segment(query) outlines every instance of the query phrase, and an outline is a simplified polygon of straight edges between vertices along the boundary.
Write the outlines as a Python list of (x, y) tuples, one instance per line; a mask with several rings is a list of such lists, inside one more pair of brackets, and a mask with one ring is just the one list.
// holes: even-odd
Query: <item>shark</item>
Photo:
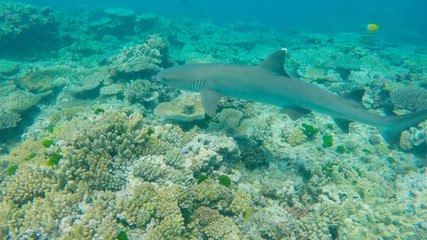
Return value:
[(351, 122), (357, 122), (375, 127), (389, 144), (398, 146), (400, 140), (401, 132), (417, 125), (427, 119), (427, 109), (408, 114), (385, 117), (365, 109), (362, 103), (362, 99), (365, 93), (365, 89), (358, 89), (343, 95), (338, 95), (318, 87), (306, 81), (289, 76), (285, 70), (286, 48), (282, 48), (274, 52), (258, 65), (254, 66), (231, 64), (224, 64), (210, 63), (179, 65), (165, 69), (158, 73), (156, 77), (171, 87), (183, 90), (201, 93), (202, 104), (207, 115), (213, 117), (216, 113), (219, 101), (225, 96), (255, 101), (282, 107), (292, 120), (296, 120), (314, 111), (331, 116), (339, 128), (348, 134)]

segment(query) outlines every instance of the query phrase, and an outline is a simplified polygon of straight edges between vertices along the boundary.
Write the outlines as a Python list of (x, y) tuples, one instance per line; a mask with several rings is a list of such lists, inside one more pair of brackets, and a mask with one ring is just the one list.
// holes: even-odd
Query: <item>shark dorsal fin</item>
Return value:
[(260, 67), (271, 70), (271, 71), (275, 72), (280, 75), (290, 78), (290, 77), (286, 72), (284, 68), (284, 65), (287, 53), (287, 49), (286, 48), (282, 48), (282, 49), (276, 51), (271, 54), (262, 62), (257, 66)]
[(350, 99), (360, 103), (362, 102), (362, 99), (365, 94), (365, 89), (357, 89), (355, 90), (350, 92), (343, 95), (341, 96), (347, 99)]
[(201, 92), (201, 94), (202, 104), (206, 114), (211, 117), (215, 116), (218, 104), (218, 103), (221, 99), (223, 96), (223, 95), (215, 91), (207, 89), (203, 89)]

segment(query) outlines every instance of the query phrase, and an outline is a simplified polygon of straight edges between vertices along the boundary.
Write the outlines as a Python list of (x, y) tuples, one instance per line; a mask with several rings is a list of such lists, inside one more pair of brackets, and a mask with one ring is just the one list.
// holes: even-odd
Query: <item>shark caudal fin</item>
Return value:
[(404, 130), (408, 130), (410, 127), (414, 127), (427, 119), (427, 109), (415, 112), (409, 114), (396, 116), (385, 118), (385, 122), (384, 126), (377, 127), (378, 130), (383, 137), (390, 145), (399, 146), (401, 134)]

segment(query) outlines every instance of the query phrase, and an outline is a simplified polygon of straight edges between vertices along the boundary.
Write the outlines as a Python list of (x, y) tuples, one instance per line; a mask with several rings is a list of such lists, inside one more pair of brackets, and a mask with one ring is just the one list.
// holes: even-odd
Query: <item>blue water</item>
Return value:
[(192, 0), (148, 0), (144, 1), (134, 0), (125, 1), (115, 0), (94, 0), (90, 1), (80, 0), (71, 1), (39, 0), (27, 0), (22, 2), (43, 6), (50, 6), (54, 8), (74, 8), (88, 4), (94, 4), (106, 6), (127, 8), (139, 11), (146, 11), (174, 17), (188, 17), (213, 21), (215, 23), (227, 23), (235, 21), (252, 22), (258, 22), (282, 30), (288, 30), (307, 31), (319, 33), (325, 33), (354, 32), (358, 31), (368, 24), (373, 23), (381, 25), (381, 34), (387, 41), (394, 42), (415, 43), (423, 45), (427, 44), (427, 1), (421, 0), (408, 0), (403, 2), (399, 0), (370, 0), (352, 1), (330, 0), (319, 1), (313, 0), (301, 0), (283, 1), (267, 0), (263, 1), (231, 0), (200, 1)]

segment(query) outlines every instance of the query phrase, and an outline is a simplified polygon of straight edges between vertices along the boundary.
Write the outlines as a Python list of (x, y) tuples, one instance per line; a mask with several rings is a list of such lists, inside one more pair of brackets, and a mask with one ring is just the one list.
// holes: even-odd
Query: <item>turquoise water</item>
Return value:
[[(34, 1), (0, 1), (0, 215), (0, 239), (299, 239), (427, 239), (427, 158), (427, 74), (427, 33), (424, 1), (359, 1), (355, 3), (324, 1), (235, 1), (91, 1), (91, 6), (85, 1)], [(297, 92), (280, 68), (274, 70), (284, 82), (273, 86), (295, 95), (293, 110), (285, 109), (269, 95), (255, 98), (260, 92), (271, 92), (272, 80), (267, 78), (252, 91), (252, 84), (238, 90), (254, 92), (247, 100), (232, 97), (240, 94), (220, 87), (216, 71), (202, 72), (195, 77), (187, 70), (172, 76), (176, 81), (189, 82), (187, 86), (169, 82), (158, 74), (163, 70), (177, 65), (217, 63), (257, 66), (273, 52), (285, 47), (287, 51), (284, 69), (297, 82), (306, 82), (322, 90)], [(358, 122), (361, 116), (343, 115), (348, 109), (388, 117), (384, 122), (399, 118), (392, 127), (365, 119), (366, 125)], [(208, 91), (227, 95), (220, 100), (213, 116), (208, 116), (205, 110)], [(347, 97), (338, 97), (324, 110), (314, 107), (329, 92)], [(233, 83), (243, 73), (234, 71), (227, 89), (247, 84), (247, 78)], [(347, 132), (342, 120), (334, 120), (329, 114), (352, 121)], [(279, 106), (252, 101), (265, 98)], [(345, 106), (336, 113), (328, 110), (338, 105)], [(296, 119), (295, 110), (305, 115)]]
[[(312, 32), (329, 33), (354, 32), (370, 23), (376, 23), (382, 26), (382, 35), (387, 37), (387, 41), (408, 43), (427, 44), (427, 31), (425, 27), (427, 23), (424, 9), (427, 9), (427, 2), (419, 0), (410, 0), (403, 3), (397, 0), (387, 1), (383, 0), (347, 2), (334, 0), (318, 1), (307, 0), (297, 1), (279, 1), (269, 0), (261, 2), (240, 0), (228, 1), (224, 0), (212, 1), (179, 0), (141, 1), (118, 1), (114, 0), (104, 1), (95, 0), (90, 3), (112, 7), (120, 7), (155, 13), (172, 17), (187, 17), (212, 21), (221, 25), (235, 21), (249, 22), (258, 22), (282, 30), (308, 30)], [(88, 4), (88, 1), (64, 1), (32, 0), (24, 2), (41, 6), (49, 6), (60, 9), (66, 7), (76, 8)]]

